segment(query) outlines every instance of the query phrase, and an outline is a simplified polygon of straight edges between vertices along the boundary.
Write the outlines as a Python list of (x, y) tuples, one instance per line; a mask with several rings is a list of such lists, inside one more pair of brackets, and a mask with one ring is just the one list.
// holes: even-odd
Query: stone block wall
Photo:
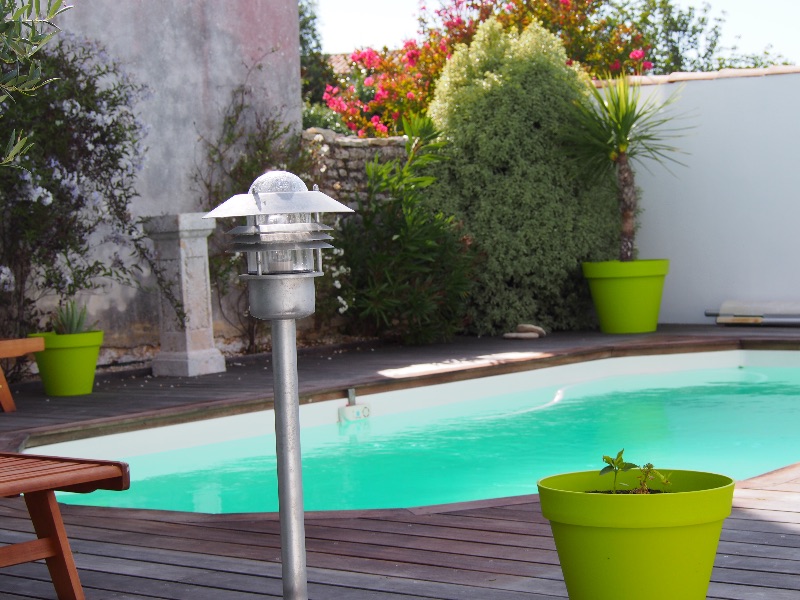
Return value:
[(317, 184), (322, 192), (346, 204), (353, 204), (359, 196), (363, 199), (366, 194), (366, 165), (377, 154), (382, 162), (397, 158), (405, 159), (405, 137), (377, 138), (360, 138), (339, 134), (331, 130), (319, 128), (309, 128), (302, 133), (303, 146), (312, 151), (315, 157), (315, 164), (312, 180), (307, 185)]

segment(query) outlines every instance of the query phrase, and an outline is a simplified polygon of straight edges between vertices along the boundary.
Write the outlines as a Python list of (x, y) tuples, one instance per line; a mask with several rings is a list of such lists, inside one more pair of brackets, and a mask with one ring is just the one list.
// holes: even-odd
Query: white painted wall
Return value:
[(800, 303), (800, 197), (797, 184), (800, 167), (800, 118), (797, 99), (800, 95), (800, 68), (773, 68), (762, 72), (761, 76), (742, 76), (742, 72), (712, 74), (712, 78), (643, 87), (643, 94), (657, 93), (665, 99), (676, 87), (683, 86), (675, 111), (687, 115), (685, 123), (694, 125), (676, 144), (688, 153), (677, 158), (688, 166), (670, 165), (671, 174), (659, 164), (636, 168), (637, 183), (642, 192), (640, 228), (637, 238), (640, 258), (669, 258), (672, 264), (666, 281), (660, 319), (661, 323), (714, 323), (713, 318), (703, 316), (705, 310), (718, 310), (723, 301)]
[[(140, 117), (150, 128), (144, 142), (148, 149), (144, 166), (135, 185), (140, 197), (131, 205), (134, 216), (158, 216), (205, 211), (193, 175), (197, 166), (204, 164), (208, 152), (200, 141), (201, 136), (214, 141), (220, 133), (225, 109), (230, 103), (232, 90), (246, 82), (253, 90), (251, 103), (299, 133), (302, 122), (298, 7), (296, 0), (71, 0), (74, 7), (58, 19), (62, 30), (101, 41), (115, 60), (121, 62), (137, 82), (149, 85), (153, 95), (135, 107)], [(123, 361), (149, 356), (159, 342), (158, 293), (113, 284), (87, 298), (90, 316), (106, 331), (100, 364), (119, 358)], [(116, 248), (100, 245), (93, 251), (108, 257)], [(263, 68), (254, 70), (248, 78), (248, 70), (258, 63)], [(144, 281), (154, 291), (154, 282)]]

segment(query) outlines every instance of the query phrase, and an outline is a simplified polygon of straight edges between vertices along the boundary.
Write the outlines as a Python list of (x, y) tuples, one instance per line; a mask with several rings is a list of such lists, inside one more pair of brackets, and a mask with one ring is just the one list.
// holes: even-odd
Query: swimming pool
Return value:
[[(358, 399), (372, 408), (369, 419), (337, 424), (337, 412), (346, 400), (307, 405), (301, 409), (305, 504), (307, 510), (407, 507), (536, 493), (536, 480), (551, 473), (603, 467), (600, 457), (625, 447), (627, 460), (654, 463), (657, 467), (710, 470), (742, 479), (800, 461), (800, 352), (729, 351), (693, 354), (609, 359), (367, 396)], [(271, 411), (31, 449), (35, 453), (128, 460), (134, 481), (130, 492), (60, 496), (65, 502), (215, 513), (277, 511), (274, 435), (258, 435), (272, 430)]]

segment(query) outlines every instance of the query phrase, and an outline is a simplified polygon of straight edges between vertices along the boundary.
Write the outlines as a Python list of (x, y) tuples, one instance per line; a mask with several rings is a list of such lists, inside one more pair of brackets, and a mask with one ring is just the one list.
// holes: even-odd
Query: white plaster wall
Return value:
[(725, 300), (800, 303), (800, 197), (797, 180), (800, 169), (800, 117), (797, 100), (800, 95), (800, 69), (793, 72), (751, 77), (735, 76), (643, 87), (644, 94), (656, 93), (665, 98), (677, 87), (683, 86), (675, 111), (688, 116), (683, 122), (693, 125), (676, 144), (688, 153), (677, 157), (688, 166), (670, 165), (671, 174), (659, 164), (636, 168), (637, 183), (642, 191), (640, 229), (637, 237), (640, 258), (669, 258), (672, 264), (665, 285), (660, 322), (676, 324), (714, 323), (713, 318), (703, 316), (705, 310), (717, 310)]
[(148, 149), (144, 169), (136, 184), (141, 197), (134, 208), (138, 215), (176, 214), (200, 210), (190, 175), (196, 166), (206, 158), (198, 136), (214, 139), (221, 126), (222, 112), (230, 101), (232, 90), (244, 83), (248, 67), (260, 62), (264, 66), (247, 80), (255, 91), (252, 101), (283, 116), (283, 122), (299, 130), (301, 122), (301, 94), (298, 8), (295, 0), (72, 0), (74, 7), (65, 13), (58, 24), (65, 30), (101, 41), (138, 81), (150, 87), (153, 97), (137, 106), (142, 119), (151, 128), (145, 142)]
[[(249, 67), (260, 63), (263, 68), (253, 71), (246, 83), (253, 88), (252, 103), (299, 132), (302, 120), (298, 10), (295, 0), (72, 0), (74, 7), (58, 19), (62, 30), (103, 42), (113, 58), (122, 63), (135, 80), (149, 86), (153, 95), (136, 106), (137, 113), (150, 129), (144, 142), (148, 149), (144, 166), (135, 184), (139, 195), (131, 208), (135, 216), (173, 215), (205, 210), (192, 177), (197, 165), (202, 165), (207, 157), (199, 137), (214, 140), (220, 131), (224, 109), (229, 105), (232, 90), (245, 83)], [(150, 356), (159, 343), (158, 296), (153, 283), (145, 277), (146, 291), (109, 283), (102, 291), (86, 297), (91, 317), (106, 331), (101, 364), (118, 359), (124, 362)], [(101, 256), (110, 255), (113, 249), (98, 247), (94, 250)]]

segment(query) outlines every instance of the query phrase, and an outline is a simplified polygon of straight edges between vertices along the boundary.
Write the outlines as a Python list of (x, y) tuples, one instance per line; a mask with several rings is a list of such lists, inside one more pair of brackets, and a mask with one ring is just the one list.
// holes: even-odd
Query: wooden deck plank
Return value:
[[(386, 520), (374, 517), (324, 520), (316, 518), (308, 524), (310, 580), (323, 585), (313, 588), (318, 598), (388, 599), (408, 597), (494, 600), (566, 597), (556, 564), (542, 565), (542, 550), (517, 545), (517, 534), (501, 532), (488, 541), (485, 534), (491, 520), (499, 530), (517, 531), (527, 525), (515, 513), (510, 523), (501, 524), (502, 509), (495, 509), (490, 520), (485, 510), (465, 511), (481, 517), (464, 517), (464, 510), (448, 514), (411, 515), (403, 511), (390, 511)], [(248, 594), (269, 573), (276, 578), (278, 573), (275, 519), (210, 517), (191, 523), (167, 523), (169, 513), (156, 513), (153, 518), (136, 519), (126, 515), (113, 526), (112, 509), (66, 506), (65, 515), (84, 584), (106, 592), (123, 589), (149, 595), (156, 589), (163, 599), (183, 598), (164, 584), (139, 581), (136, 575), (170, 580), (177, 577), (195, 597), (203, 599), (206, 592), (192, 580), (195, 568), (207, 574), (204, 585)], [(767, 532), (741, 530), (742, 522), (758, 522), (755, 518), (730, 520), (737, 529), (725, 528), (709, 597), (730, 600), (767, 598), (779, 600), (800, 598), (800, 550), (781, 539), (780, 523), (766, 521)], [(26, 527), (23, 519), (12, 516), (20, 512), (9, 499), (0, 504), (0, 519)], [(724, 541), (743, 536), (754, 536), (757, 540)], [(323, 581), (315, 578), (317, 572), (331, 575)], [(465, 522), (477, 524), (476, 528), (463, 529)], [(4, 583), (5, 573), (0, 573), (0, 590)], [(119, 577), (124, 584), (108, 582)], [(543, 553), (555, 558), (553, 550)], [(47, 577), (42, 566), (40, 577)]]
[(773, 589), (755, 586), (721, 583), (712, 581), (709, 587), (708, 600), (798, 600), (800, 597), (796, 591), (792, 590), (785, 590)]
[[(306, 521), (311, 600), (549, 600), (567, 598), (548, 524), (541, 516), (536, 495), (456, 505), (388, 511), (311, 513)], [(281, 597), (279, 525), (275, 515), (206, 515), (64, 505), (62, 511), (88, 600), (250, 600)], [(244, 412), (268, 405), (272, 382), (263, 364), (230, 367), (226, 374), (189, 378), (131, 378), (116, 380), (99, 377), (97, 392), (85, 397), (49, 399), (29, 386), (14, 391), (19, 411), (0, 415), (0, 450), (33, 434), (41, 439), (147, 426), (156, 421), (184, 420), (224, 412)], [(800, 466), (775, 471), (736, 485), (733, 515), (725, 523), (708, 597), (714, 600), (800, 600)], [(430, 361), (446, 370), (423, 378), (413, 385), (467, 377), (462, 370), (471, 360), (482, 376), (491, 372), (485, 356), (509, 350), (509, 342), (483, 340), (459, 348), (458, 360), (447, 362), (453, 350), (430, 348), (354, 354), (349, 357), (322, 351), (299, 357), (301, 393), (305, 398), (358, 384), (366, 391), (409, 385), (408, 381), (387, 378), (377, 372)], [(738, 331), (714, 329), (704, 334), (605, 337), (599, 334), (555, 335), (533, 342), (514, 342), (514, 351), (552, 354), (548, 364), (569, 363), (580, 359), (641, 353), (748, 347), (800, 349), (800, 330)], [(53, 600), (54, 594), (45, 564), (35, 563), (0, 570), (0, 598), (11, 600)], [(32, 532), (24, 505), (19, 498), (0, 500), (0, 545), (31, 538)], [(501, 371), (532, 368), (522, 360), (501, 364)]]

